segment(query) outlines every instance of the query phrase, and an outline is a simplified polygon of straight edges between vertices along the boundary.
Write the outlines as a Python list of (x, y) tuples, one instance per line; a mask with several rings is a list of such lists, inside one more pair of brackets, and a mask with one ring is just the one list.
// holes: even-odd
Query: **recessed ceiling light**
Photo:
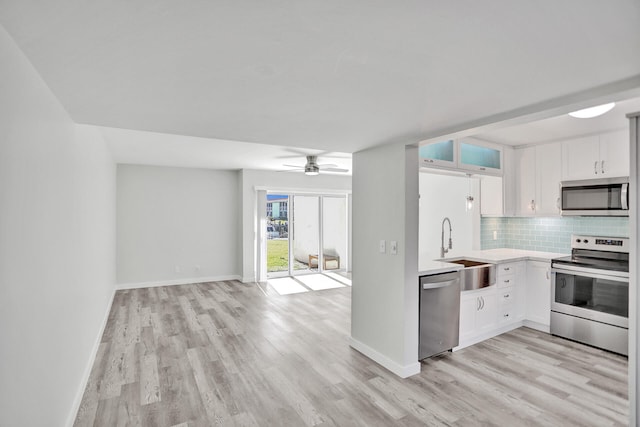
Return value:
[(577, 118), (591, 118), (596, 117), (602, 115), (611, 110), (615, 106), (615, 102), (605, 104), (584, 109), (568, 113), (571, 116)]

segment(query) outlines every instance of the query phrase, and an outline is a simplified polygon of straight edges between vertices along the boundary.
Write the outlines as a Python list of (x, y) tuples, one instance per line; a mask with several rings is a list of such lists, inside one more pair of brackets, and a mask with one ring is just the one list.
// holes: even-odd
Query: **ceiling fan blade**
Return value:
[(305, 167), (306, 166), (297, 165), (283, 164), (283, 166), (288, 167), (299, 169), (304, 169)]
[(278, 170), (275, 172), (302, 172), (305, 170), (302, 168), (297, 168), (293, 169)]
[(292, 155), (288, 155), (278, 156), (277, 158), (285, 159), (288, 158), (305, 158), (306, 156), (313, 155), (317, 157), (330, 158), (351, 159), (352, 155), (349, 153), (338, 152), (328, 151), (322, 151), (314, 153), (312, 152), (317, 150), (310, 149), (306, 150), (304, 149), (286, 148), (282, 151), (286, 151), (292, 153)]
[(335, 168), (331, 167), (333, 168), (323, 168), (320, 170), (327, 172), (333, 172), (346, 173), (350, 171), (347, 169), (339, 168)]
[(331, 168), (338, 167), (338, 165), (334, 164), (318, 164), (318, 167), (323, 168)]

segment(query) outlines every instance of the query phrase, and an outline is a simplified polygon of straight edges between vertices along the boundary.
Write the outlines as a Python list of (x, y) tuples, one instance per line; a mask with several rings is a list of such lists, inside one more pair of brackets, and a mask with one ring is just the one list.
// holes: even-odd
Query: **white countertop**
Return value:
[[(453, 260), (464, 258), (475, 261), (499, 264), (498, 263), (512, 262), (524, 260), (530, 260), (547, 262), (555, 258), (568, 256), (568, 254), (524, 250), (504, 248), (462, 252), (451, 258)], [(437, 274), (452, 271), (460, 270), (464, 267), (457, 264), (449, 263), (444, 260), (437, 260), (421, 262), (418, 276)]]
[(422, 262), (420, 266), (423, 270), (419, 271), (419, 276), (436, 274), (457, 271), (462, 269), (465, 267), (462, 265), (434, 260), (430, 261)]

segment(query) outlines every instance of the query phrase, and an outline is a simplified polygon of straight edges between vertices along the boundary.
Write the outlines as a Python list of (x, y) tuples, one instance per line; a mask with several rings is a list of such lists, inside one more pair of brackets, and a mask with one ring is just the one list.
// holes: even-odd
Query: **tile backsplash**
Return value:
[[(481, 249), (508, 248), (563, 253), (571, 253), (570, 238), (572, 234), (602, 235), (620, 237), (629, 237), (629, 217), (482, 217), (481, 222)], [(497, 238), (494, 241), (494, 231)]]

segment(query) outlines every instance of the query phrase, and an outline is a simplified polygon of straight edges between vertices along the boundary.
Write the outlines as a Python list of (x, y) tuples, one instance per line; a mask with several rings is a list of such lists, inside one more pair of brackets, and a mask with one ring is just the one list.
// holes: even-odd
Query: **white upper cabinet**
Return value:
[(451, 169), (466, 172), (473, 172), (474, 174), (493, 175), (501, 176), (503, 168), (503, 159), (502, 146), (479, 140), (472, 138), (465, 138), (458, 140), (445, 140), (426, 144), (419, 147), (419, 153), (421, 166)]
[(465, 138), (458, 141), (458, 150), (459, 154), (458, 167), (464, 169), (484, 174), (490, 174), (501, 175), (503, 162), (501, 146), (489, 143), (472, 138)]
[(504, 214), (503, 193), (503, 178), (495, 176), (484, 176), (480, 178), (480, 201), (481, 215), (492, 216), (501, 216)]
[(600, 136), (600, 173), (601, 177), (612, 177), (629, 176), (630, 172), (630, 151), (628, 131), (627, 130), (607, 133)]
[(419, 149), (419, 154), (422, 166), (436, 166), (450, 168), (455, 168), (457, 163), (455, 144), (453, 140), (443, 140), (445, 141), (436, 142), (420, 146)]
[(629, 147), (628, 132), (624, 130), (598, 135), (573, 139), (562, 142), (562, 156), (563, 160), (562, 175), (562, 180), (574, 180), (629, 176)]
[(559, 189), (561, 177), (561, 147), (557, 144), (547, 144), (515, 150), (515, 160), (517, 173), (517, 192), (518, 196), (517, 215), (526, 216), (542, 216), (559, 215)]
[(517, 205), (516, 214), (526, 216), (535, 214), (536, 185), (535, 152), (535, 147), (529, 147), (515, 150), (515, 162), (517, 174)]
[(560, 193), (561, 169), (561, 158), (562, 152), (560, 144), (548, 144), (535, 147), (536, 151), (536, 188), (535, 211), (536, 215), (560, 215)]

